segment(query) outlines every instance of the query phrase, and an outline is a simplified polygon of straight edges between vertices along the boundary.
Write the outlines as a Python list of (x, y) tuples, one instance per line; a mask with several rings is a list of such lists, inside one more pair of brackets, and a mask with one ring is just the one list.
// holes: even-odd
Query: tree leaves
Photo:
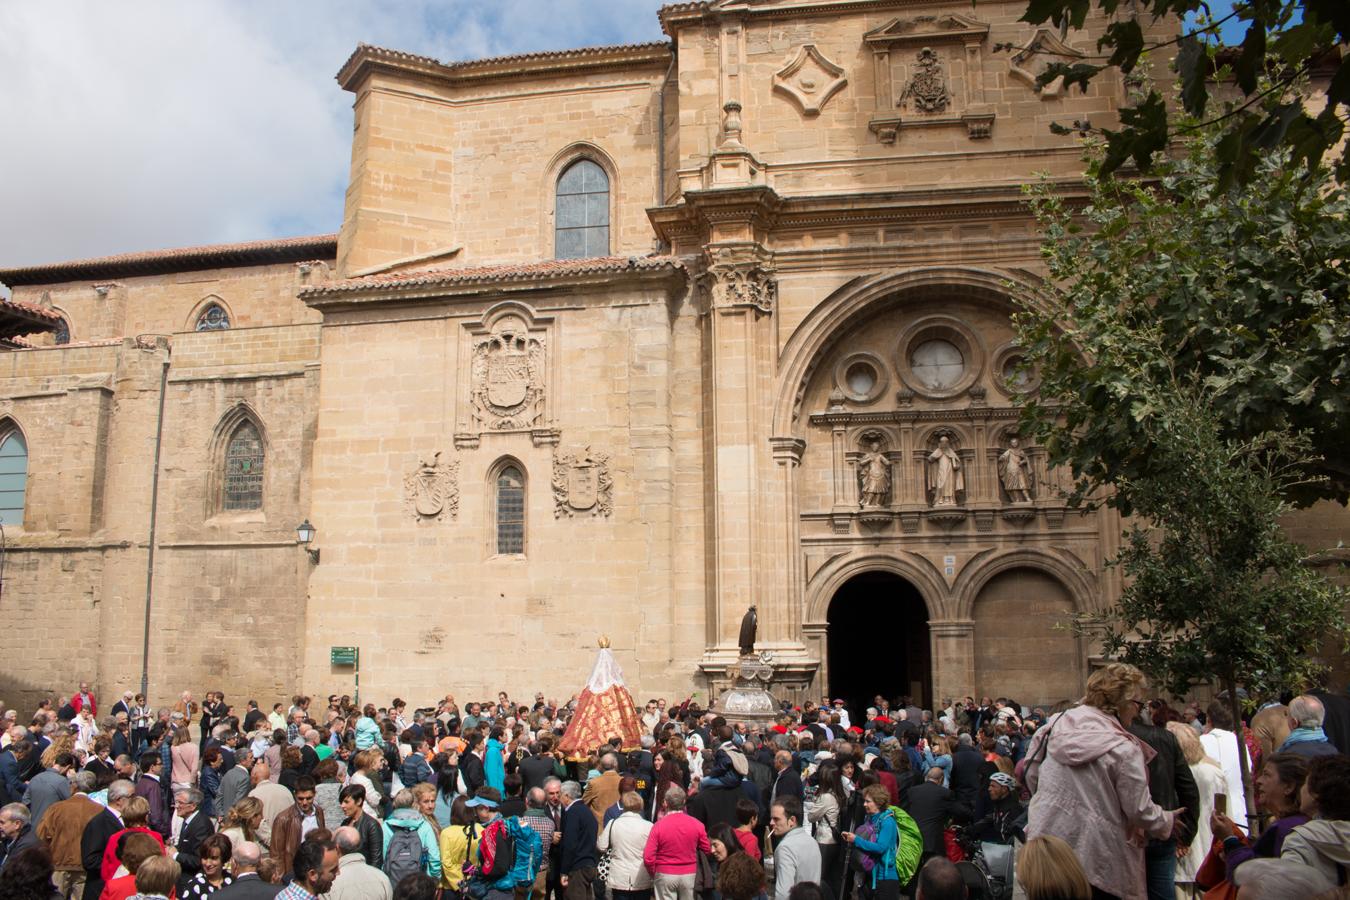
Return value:
[[(1227, 139), (1221, 144), (1226, 183), (1246, 183), (1256, 172), (1254, 157), (1274, 147), (1290, 148), (1308, 165), (1322, 161), (1337, 145), (1344, 128), (1342, 117), (1350, 103), (1350, 55), (1336, 51), (1350, 42), (1350, 3), (1345, 0), (1245, 0), (1234, 5), (1229, 18), (1244, 26), (1242, 42), (1234, 51), (1221, 54), (1218, 42), (1219, 23), (1211, 19), (1205, 0), (1149, 0), (1144, 6), (1155, 22), (1167, 18), (1188, 24), (1175, 42), (1182, 111), (1188, 119), (1200, 119), (1215, 105), (1210, 102), (1216, 91), (1226, 99), (1233, 85), (1240, 97), (1218, 116)], [(1103, 168), (1108, 174), (1129, 160), (1147, 170), (1167, 141), (1194, 127), (1194, 122), (1173, 120), (1165, 106), (1158, 110), (1152, 90), (1144, 99), (1120, 110), (1122, 128), (1103, 132), (1110, 147)], [(1098, 42), (1098, 50), (1109, 51), (1107, 65), (1055, 63), (1037, 79), (1042, 86), (1059, 77), (1083, 90), (1106, 68), (1113, 67), (1128, 75), (1150, 50), (1170, 50), (1171, 40), (1149, 44), (1142, 22), (1133, 16), (1107, 24)], [(1119, 0), (1030, 0), (1021, 21), (1081, 28), (1094, 8), (1110, 21), (1120, 8)], [(1291, 95), (1311, 73), (1326, 78), (1325, 102)], [(1350, 178), (1350, 155), (1342, 154), (1333, 162), (1335, 178), (1343, 182)], [(1058, 124), (1054, 131), (1062, 134), (1072, 130)]]

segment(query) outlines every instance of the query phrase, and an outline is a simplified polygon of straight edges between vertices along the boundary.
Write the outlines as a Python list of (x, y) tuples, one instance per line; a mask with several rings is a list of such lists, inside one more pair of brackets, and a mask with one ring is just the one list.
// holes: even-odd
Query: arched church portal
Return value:
[(843, 699), (859, 719), (878, 693), (893, 701), (906, 694), (927, 708), (932, 700), (932, 672), (927, 609), (922, 597), (914, 585), (894, 573), (874, 571), (857, 574), (842, 585), (831, 600), (827, 617), (827, 672), (829, 697)]

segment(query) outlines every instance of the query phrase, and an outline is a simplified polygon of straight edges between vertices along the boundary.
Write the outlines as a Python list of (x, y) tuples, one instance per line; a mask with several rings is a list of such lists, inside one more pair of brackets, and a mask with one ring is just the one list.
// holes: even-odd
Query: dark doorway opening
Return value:
[(834, 595), (827, 614), (828, 683), (830, 698), (844, 699), (855, 718), (860, 719), (879, 693), (894, 704), (900, 696), (910, 695), (916, 704), (931, 709), (931, 658), (927, 610), (922, 597), (911, 583), (889, 572), (867, 572), (851, 578)]

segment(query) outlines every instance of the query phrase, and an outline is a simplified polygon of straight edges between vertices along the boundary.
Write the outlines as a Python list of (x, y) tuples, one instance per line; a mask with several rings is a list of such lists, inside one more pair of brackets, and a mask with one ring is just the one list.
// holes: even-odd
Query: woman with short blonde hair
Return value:
[(1017, 858), (1016, 877), (1029, 900), (1091, 900), (1092, 888), (1077, 857), (1067, 843), (1055, 836), (1043, 836), (1028, 841)]
[(1027, 838), (1058, 836), (1073, 850), (1096, 894), (1139, 900), (1146, 898), (1143, 843), (1132, 838), (1139, 832), (1158, 841), (1170, 838), (1182, 810), (1164, 810), (1150, 799), (1147, 762), (1155, 753), (1127, 729), (1141, 709), (1145, 677), (1136, 667), (1112, 661), (1091, 674), (1082, 703), (1052, 717), (1033, 737), (1026, 756), (1025, 783), (1032, 793)]

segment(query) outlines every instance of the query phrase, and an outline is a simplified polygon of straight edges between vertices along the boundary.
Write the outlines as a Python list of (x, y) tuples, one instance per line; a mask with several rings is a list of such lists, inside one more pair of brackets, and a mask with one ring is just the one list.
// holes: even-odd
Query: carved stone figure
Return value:
[(752, 604), (748, 609), (743, 618), (741, 623), (738, 642), (741, 656), (753, 656), (757, 627), (757, 619), (756, 606)]
[(598, 516), (609, 516), (612, 512), (612, 492), (613, 480), (608, 469), (608, 456), (603, 453), (594, 452), (588, 447), (579, 454), (554, 455), (552, 484), (555, 500), (555, 518), (588, 514)]
[(441, 451), (436, 451), (432, 456), (420, 458), (418, 465), (404, 480), (405, 504), (414, 519), (442, 519), (447, 515), (456, 516), (458, 507), (457, 462), (442, 465), (440, 461)]
[(951, 445), (949, 438), (945, 434), (940, 437), (938, 445), (927, 457), (927, 470), (928, 490), (932, 493), (932, 507), (948, 507), (957, 505), (957, 494), (965, 490), (962, 466), (958, 453)]
[(880, 452), (880, 442), (873, 440), (867, 444), (868, 450), (858, 461), (858, 476), (860, 484), (860, 508), (880, 507), (885, 505), (891, 489), (891, 477), (890, 464), (884, 454)]
[(1000, 480), (1011, 501), (1015, 503), (1031, 502), (1031, 468), (1030, 461), (1025, 451), (1020, 448), (1020, 441), (1016, 438), (1012, 438), (1008, 448), (999, 457), (997, 466)]
[(925, 47), (916, 54), (915, 72), (904, 92), (901, 102), (912, 101), (915, 109), (921, 112), (933, 113), (945, 110), (951, 99), (941, 61), (936, 52), (929, 47)]

